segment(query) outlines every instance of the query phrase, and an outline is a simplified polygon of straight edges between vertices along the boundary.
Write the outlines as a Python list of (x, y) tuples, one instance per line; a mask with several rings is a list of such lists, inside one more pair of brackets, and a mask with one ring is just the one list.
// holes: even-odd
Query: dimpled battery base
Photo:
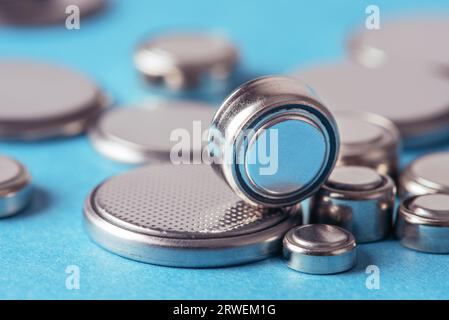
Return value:
[(137, 69), (154, 88), (160, 88), (164, 93), (184, 96), (196, 96), (200, 97), (226, 94), (229, 90), (239, 59), (238, 50), (232, 42), (222, 35), (210, 32), (192, 31), (173, 31), (150, 37), (137, 47), (134, 57), (134, 61)]
[(302, 214), (300, 205), (281, 209), (258, 208), (248, 205), (235, 196), (225, 183), (217, 177), (208, 165), (167, 165), (143, 167), (112, 178), (99, 185), (90, 195), (86, 201), (84, 211), (86, 228), (92, 239), (108, 250), (125, 257), (152, 264), (181, 267), (216, 267), (240, 264), (264, 259), (278, 253), (282, 247), (282, 238), (289, 229), (301, 222)]
[(445, 194), (429, 194), (425, 195), (420, 195), (409, 197), (402, 202), (398, 210), (398, 215), (396, 223), (396, 235), (402, 245), (411, 249), (431, 253), (449, 253), (449, 195)]
[(376, 68), (366, 68), (350, 61), (319, 66), (298, 72), (296, 76), (310, 85), (317, 93), (322, 100), (332, 111), (341, 110), (371, 112), (381, 115), (391, 120), (398, 127), (405, 147), (419, 147), (432, 145), (449, 139), (449, 97), (447, 93), (449, 89), (449, 79), (437, 71), (428, 69), (418, 65), (408, 64), (401, 61), (388, 61), (383, 65)]
[(312, 274), (333, 274), (343, 272), (352, 268), (356, 263), (356, 243), (354, 238), (350, 232), (336, 226), (321, 224), (314, 224), (292, 228), (285, 236), (283, 242), (283, 253), (288, 267), (301, 272)]
[(275, 76), (259, 78), (244, 84), (232, 93), (223, 103), (215, 115), (211, 125), (209, 136), (209, 149), (215, 160), (212, 165), (218, 174), (223, 177), (236, 194), (249, 204), (275, 207), (297, 203), (311, 195), (327, 178), (334, 166), (337, 159), (339, 144), (338, 132), (333, 116), (311, 93), (307, 86), (293, 78)]
[(449, 194), (449, 151), (444, 151), (440, 152), (436, 152), (425, 155), (418, 158), (408, 165), (405, 170), (401, 174), (399, 183), (400, 187), (399, 189), (401, 196), (425, 194), (430, 193), (445, 193)]
[(0, 60), (0, 139), (34, 140), (55, 137), (76, 135), (84, 131), (90, 123), (107, 104), (107, 100), (97, 85), (85, 76), (61, 67), (38, 62), (11, 60)]
[(195, 102), (167, 101), (161, 101), (150, 106), (142, 107), (131, 107), (115, 108), (103, 113), (89, 131), (90, 140), (97, 151), (110, 158), (118, 161), (130, 163), (139, 163), (159, 161), (186, 162), (201, 161), (202, 153), (206, 152), (207, 136), (202, 134), (207, 131), (215, 110), (211, 106)]
[(30, 184), (31, 178), (26, 168), (20, 163), (14, 159), (0, 155), (0, 218), (12, 216), (24, 208), (30, 201), (32, 192)]
[(340, 135), (340, 150), (337, 165), (362, 166), (373, 168), (382, 174), (386, 174), (394, 178), (398, 176), (399, 157), (400, 147), (401, 146), (399, 132), (395, 125), (389, 120), (381, 116), (375, 114), (355, 111), (340, 111), (333, 113), (337, 122)]
[(322, 223), (336, 225), (344, 228), (350, 231), (359, 243), (376, 241), (386, 237), (391, 230), (394, 206), (395, 186), (391, 178), (386, 175), (382, 175), (373, 169), (365, 167), (347, 166), (342, 167), (336, 167), (325, 184), (321, 188), (311, 199), (310, 210), (310, 221), (313, 223)]

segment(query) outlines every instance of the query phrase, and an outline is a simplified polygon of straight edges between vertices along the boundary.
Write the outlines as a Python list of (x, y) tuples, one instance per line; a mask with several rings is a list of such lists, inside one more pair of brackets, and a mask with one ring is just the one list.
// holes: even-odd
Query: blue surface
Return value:
[[(82, 204), (89, 191), (102, 180), (130, 168), (105, 159), (95, 153), (85, 136), (71, 139), (31, 144), (0, 144), (0, 153), (15, 156), (26, 164), (32, 173), (38, 191), (31, 208), (16, 217), (0, 220), (0, 298), (160, 298), (183, 299), (208, 298), (265, 299), (360, 298), (364, 299), (449, 298), (449, 256), (424, 254), (405, 249), (393, 240), (360, 246), (357, 268), (347, 273), (330, 276), (315, 276), (298, 273), (287, 268), (279, 258), (238, 267), (204, 270), (178, 269), (148, 265), (124, 259), (103, 250), (90, 241), (82, 227)], [(116, 1), (106, 14), (82, 23), (80, 31), (68, 31), (61, 27), (0, 29), (0, 57), (28, 57), (58, 62), (83, 71), (95, 78), (121, 103), (135, 103), (147, 98), (147, 94), (134, 71), (131, 56), (134, 46), (146, 33), (166, 28), (195, 26), (226, 30), (239, 43), (244, 53), (244, 63), (249, 71), (259, 74), (282, 73), (312, 62), (342, 57), (344, 37), (351, 28), (365, 20), (365, 8), (372, 1), (219, 1), (131, 1)], [(420, 9), (442, 9), (449, 12), (449, 1), (378, 1), (382, 16)], [(380, 290), (368, 290), (365, 285), (366, 277), (365, 268), (372, 263), (380, 268)], [(77, 265), (80, 269), (80, 290), (67, 290), (65, 284), (67, 275), (64, 271), (68, 265)], [(403, 158), (405, 163), (418, 154), (412, 153)]]

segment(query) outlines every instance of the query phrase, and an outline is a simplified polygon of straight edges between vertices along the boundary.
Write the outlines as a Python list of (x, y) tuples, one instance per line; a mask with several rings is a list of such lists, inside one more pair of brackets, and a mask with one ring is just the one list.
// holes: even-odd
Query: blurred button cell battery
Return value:
[(91, 129), (89, 133), (93, 145), (101, 154), (118, 161), (132, 163), (138, 163), (154, 161), (169, 161), (183, 163), (196, 161), (201, 163), (203, 150), (206, 154), (207, 132), (215, 110), (211, 106), (195, 102), (166, 101), (155, 103), (145, 107), (128, 107), (116, 108), (102, 114)]
[(376, 68), (368, 68), (349, 62), (344, 62), (319, 66), (298, 72), (296, 76), (314, 88), (319, 96), (331, 111), (342, 110), (372, 112), (383, 116), (394, 122), (400, 131), (405, 147), (426, 146), (449, 139), (449, 79), (443, 77), (440, 73), (431, 71), (422, 67), (397, 61), (388, 61), (388, 63)]
[(90, 122), (107, 104), (107, 100), (97, 85), (85, 76), (58, 66), (26, 61), (8, 61), (2, 60), (0, 64), (0, 120), (0, 139), (13, 139), (34, 140), (54, 137), (75, 135), (84, 131)]
[(15, 214), (24, 208), (29, 202), (31, 198), (31, 188), (30, 184), (31, 178), (26, 168), (19, 162), (11, 158), (3, 156), (0, 156), (0, 218), (10, 216)]
[(259, 78), (246, 83), (234, 91), (222, 104), (213, 119), (209, 135), (209, 145), (210, 151), (218, 161), (214, 161), (213, 166), (217, 173), (225, 179), (230, 187), (244, 200), (252, 204), (274, 207), (289, 205), (300, 202), (316, 191), (327, 178), (336, 163), (339, 147), (339, 135), (334, 118), (325, 106), (314, 96), (306, 85), (294, 78), (273, 76)]
[(239, 54), (235, 45), (222, 35), (211, 32), (180, 31), (164, 33), (150, 37), (139, 45), (135, 52), (134, 59), (137, 68), (153, 87), (159, 87), (169, 94), (192, 95), (198, 92), (198, 96), (223, 95), (228, 92), (239, 58)]
[(301, 223), (302, 213), (300, 205), (279, 209), (272, 209), (253, 207), (243, 202), (217, 177), (209, 166), (199, 165), (172, 165), (168, 164), (143, 167), (112, 178), (104, 182), (93, 191), (86, 201), (84, 212), (87, 230), (93, 240), (105, 248), (117, 254), (139, 261), (160, 265), (182, 267), (217, 267), (240, 264), (264, 259), (280, 252), (282, 248), (282, 238), (289, 229)]

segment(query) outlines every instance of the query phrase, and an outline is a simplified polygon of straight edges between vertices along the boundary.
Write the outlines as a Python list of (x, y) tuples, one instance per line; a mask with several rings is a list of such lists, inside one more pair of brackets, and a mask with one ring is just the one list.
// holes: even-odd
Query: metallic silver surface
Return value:
[[(332, 115), (313, 95), (308, 87), (294, 78), (273, 76), (255, 79), (244, 84), (233, 92), (223, 103), (215, 115), (209, 133), (209, 150), (216, 160), (212, 165), (215, 171), (224, 178), (233, 191), (245, 201), (252, 204), (273, 207), (289, 205), (297, 203), (311, 195), (326, 179), (335, 165), (339, 147), (339, 139), (336, 124)], [(259, 152), (265, 145), (269, 161), (263, 162)], [(271, 167), (276, 168), (268, 172), (263, 170)], [(277, 140), (270, 142), (273, 136)]]
[(443, 151), (441, 152), (436, 152), (425, 155), (418, 158), (412, 162), (405, 168), (400, 177), (399, 183), (400, 187), (400, 193), (402, 196), (413, 195), (417, 195), (431, 193), (449, 193), (449, 151)]
[(96, 84), (84, 76), (70, 70), (57, 66), (28, 61), (8, 60), (1, 60), (0, 65), (0, 116), (0, 139), (11, 139), (34, 140), (59, 136), (69, 136), (78, 134), (84, 131), (88, 125), (108, 103), (106, 98)]
[(368, 67), (375, 67), (383, 64), (386, 60), (395, 61), (407, 61), (412, 64), (418, 64), (426, 66), (430, 69), (449, 67), (449, 42), (445, 41), (449, 32), (449, 16), (441, 16), (443, 15), (431, 16), (421, 15), (419, 16), (411, 16), (383, 22), (379, 30), (368, 30), (364, 28), (358, 31), (352, 35), (348, 43), (349, 51), (354, 60)]
[(447, 93), (449, 89), (449, 81), (440, 72), (429, 70), (419, 65), (409, 64), (399, 61), (389, 61), (378, 68), (368, 68), (349, 62), (344, 62), (319, 66), (297, 72), (296, 76), (311, 86), (331, 111), (342, 110), (372, 112), (383, 116), (394, 122), (399, 129), (405, 147), (425, 146), (449, 140), (449, 97)]
[(2, 0), (0, 3), (0, 24), (38, 25), (45, 24), (64, 23), (70, 14), (66, 12), (66, 8), (73, 5), (78, 7), (81, 19), (100, 12), (106, 7), (107, 1), (105, 0), (19, 0)]
[(371, 113), (352, 111), (338, 111), (334, 113), (340, 135), (340, 150), (337, 165), (364, 166), (372, 168), (382, 174), (386, 174), (390, 176), (394, 179), (398, 178), (399, 158), (399, 154), (401, 147), (399, 132), (397, 128), (391, 121), (384, 117)]
[[(186, 160), (191, 161), (196, 158), (200, 160), (207, 143), (206, 138), (202, 136), (208, 129), (215, 110), (210, 106), (195, 102), (167, 101), (158, 103), (145, 107), (131, 107), (111, 109), (100, 116), (89, 132), (90, 139), (95, 149), (104, 155), (115, 160), (130, 163), (141, 163), (155, 161), (170, 161), (170, 154), (174, 147), (181, 142), (182, 134), (188, 134), (186, 149)], [(185, 155), (175, 153), (180, 157)]]
[(396, 234), (401, 244), (408, 248), (424, 252), (435, 253), (449, 253), (449, 195), (445, 194), (429, 194), (413, 196), (403, 200), (398, 210), (398, 214), (396, 224)]
[(395, 185), (391, 178), (386, 175), (382, 175), (373, 169), (365, 167), (347, 166), (335, 168), (328, 180), (315, 195), (311, 198), (310, 209), (310, 219), (311, 223), (322, 223), (336, 225), (349, 230), (354, 236), (358, 243), (370, 242), (379, 240), (386, 237), (392, 229), (392, 224), (395, 194)]
[(283, 251), (284, 257), (288, 266), (293, 269), (301, 272), (313, 274), (333, 274), (342, 272), (351, 269), (356, 263), (356, 243), (354, 238), (350, 232), (336, 226), (321, 224), (312, 224), (293, 228), (285, 236), (283, 242)]
[(3, 156), (0, 156), (0, 218), (7, 217), (15, 214), (21, 210), (30, 202), (31, 196), (31, 189), (30, 184), (31, 178), (25, 167), (17, 161), (11, 158)]
[(143, 42), (136, 50), (134, 57), (134, 61), (138, 71), (142, 73), (148, 82), (155, 87), (160, 87), (169, 91), (181, 93), (188, 91), (198, 91), (204, 95), (211, 94), (225, 94), (229, 89), (230, 81), (235, 71), (239, 58), (238, 48), (222, 35), (213, 33), (180, 31), (182, 32), (169, 32), (151, 37)]
[(105, 248), (117, 254), (136, 260), (161, 265), (184, 267), (215, 267), (239, 264), (263, 259), (280, 252), (283, 235), (292, 227), (300, 223), (302, 218), (302, 211), (299, 205), (283, 209), (268, 209), (253, 207), (238, 199), (220, 178), (215, 175), (208, 165), (156, 165), (137, 169), (107, 180), (95, 189), (86, 201), (84, 212), (87, 230), (93, 240)]

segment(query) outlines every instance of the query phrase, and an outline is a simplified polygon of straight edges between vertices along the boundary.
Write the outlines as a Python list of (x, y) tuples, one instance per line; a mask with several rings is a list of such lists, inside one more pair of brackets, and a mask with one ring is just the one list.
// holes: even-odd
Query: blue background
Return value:
[[(418, 253), (404, 248), (393, 240), (359, 246), (359, 257), (357, 266), (349, 272), (338, 275), (324, 276), (305, 275), (288, 269), (279, 257), (239, 267), (203, 270), (170, 268), (143, 264), (125, 259), (103, 250), (90, 241), (82, 226), (82, 204), (89, 191), (105, 178), (127, 170), (129, 166), (118, 164), (101, 157), (93, 150), (86, 137), (31, 143), (0, 143), (0, 153), (14, 156), (27, 165), (32, 174), (37, 191), (32, 207), (13, 218), (0, 220), (0, 298), (78, 298), (223, 299), (344, 299), (359, 298), (364, 299), (449, 298), (449, 256)], [(34, 28), (0, 28), (0, 57), (27, 57), (56, 62), (81, 70), (99, 81), (119, 104), (133, 104), (149, 98), (134, 70), (131, 56), (135, 46), (147, 33), (166, 28), (201, 27), (222, 30), (229, 33), (242, 49), (245, 68), (256, 75), (289, 72), (305, 64), (344, 57), (344, 39), (350, 30), (364, 22), (366, 7), (371, 1), (229, 1), (131, 1), (115, 1), (105, 14), (81, 22), (81, 30), (69, 31), (62, 26)], [(436, 10), (449, 12), (449, 1), (383, 1), (377, 0), (373, 3), (380, 7), (382, 17), (420, 10)], [(368, 290), (365, 285), (366, 277), (365, 268), (373, 263), (380, 268), (380, 290)], [(66, 290), (67, 265), (80, 266), (80, 290)], [(404, 163), (428, 149), (406, 154)]]

